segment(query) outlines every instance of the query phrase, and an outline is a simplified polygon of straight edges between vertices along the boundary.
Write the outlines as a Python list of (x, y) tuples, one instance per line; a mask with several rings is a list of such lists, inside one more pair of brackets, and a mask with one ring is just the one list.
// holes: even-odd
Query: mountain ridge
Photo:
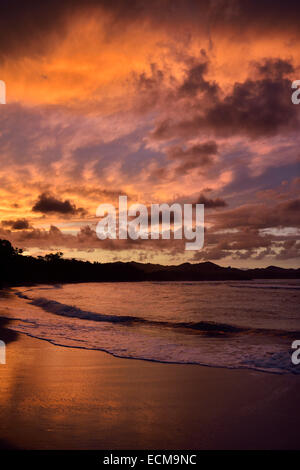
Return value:
[(265, 268), (240, 269), (229, 266), (223, 267), (209, 261), (198, 263), (182, 263), (178, 265), (164, 265), (148, 263), (141, 263), (133, 261), (125, 262), (120, 261), (107, 263), (93, 262), (63, 258), (61, 252), (37, 257), (23, 255), (21, 250), (15, 248), (6, 240), (0, 240), (0, 284), (18, 284), (29, 282), (39, 283), (56, 282), (121, 282), (154, 281), (211, 281), (265, 279), (300, 279), (300, 268), (292, 268), (288, 269), (272, 266)]

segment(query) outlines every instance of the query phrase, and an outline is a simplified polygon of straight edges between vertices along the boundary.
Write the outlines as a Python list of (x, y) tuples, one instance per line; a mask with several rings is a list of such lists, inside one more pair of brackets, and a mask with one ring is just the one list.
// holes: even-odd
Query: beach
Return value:
[[(299, 377), (246, 370), (233, 370), (195, 365), (166, 364), (140, 360), (117, 358), (105, 352), (56, 346), (48, 342), (22, 334), (6, 333), (13, 336), (7, 344), (7, 365), (0, 365), (0, 448), (33, 449), (241, 449), (300, 449), (298, 432), (300, 425), (299, 402)], [(1, 336), (6, 331), (2, 327)]]
[[(74, 469), (70, 457), (81, 460), (83, 469), (108, 464), (104, 459), (122, 450), (124, 467), (133, 468), (125, 457), (143, 455), (137, 464), (184, 465), (183, 455), (197, 457), (193, 463), (203, 467), (203, 454), (227, 456), (232, 466), (235, 452), (213, 452), (219, 450), (300, 450), (300, 51), (300, 2), (216, 0), (108, 0), (27, 1), (1, 2), (0, 28), (0, 449), (20, 449), (8, 455), (9, 464), (14, 457), (37, 460), (58, 466)], [(156, 452), (166, 458), (153, 463), (145, 457)], [(88, 454), (96, 456), (91, 466), (85, 458)], [(256, 466), (260, 461), (260, 452), (253, 452)], [(59, 459), (65, 453), (66, 464)], [(285, 466), (287, 452), (282, 452)]]

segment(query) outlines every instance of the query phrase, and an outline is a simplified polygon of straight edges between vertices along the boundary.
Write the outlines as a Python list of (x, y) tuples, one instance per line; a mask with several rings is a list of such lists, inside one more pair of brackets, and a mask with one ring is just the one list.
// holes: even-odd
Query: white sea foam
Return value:
[[(283, 289), (263, 289), (248, 281), (246, 283), (218, 282), (184, 283), (105, 283), (71, 284), (60, 286), (40, 286), (28, 288), (15, 288), (9, 297), (2, 297), (0, 306), (2, 314), (14, 320), (9, 326), (16, 331), (49, 341), (60, 346), (104, 350), (116, 356), (163, 362), (189, 363), (231, 368), (246, 368), (277, 373), (300, 374), (300, 368), (292, 365), (290, 345), (300, 331), (299, 299), (300, 292), (283, 288), (286, 281), (275, 282)], [(299, 287), (299, 281), (292, 284)], [(242, 285), (244, 289), (236, 289)]]

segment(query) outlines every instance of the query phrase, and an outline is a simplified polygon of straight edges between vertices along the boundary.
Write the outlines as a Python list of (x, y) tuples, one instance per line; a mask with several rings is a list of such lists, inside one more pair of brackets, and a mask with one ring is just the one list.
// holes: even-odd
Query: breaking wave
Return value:
[(187, 322), (156, 321), (134, 316), (129, 316), (100, 314), (92, 311), (83, 310), (78, 307), (61, 303), (60, 302), (41, 297), (34, 299), (30, 298), (24, 294), (17, 292), (18, 296), (28, 301), (33, 305), (41, 308), (45, 311), (60, 316), (80, 319), (89, 321), (122, 324), (127, 326), (138, 325), (147, 325), (153, 327), (159, 327), (174, 328), (198, 333), (210, 336), (243, 335), (260, 335), (272, 337), (291, 338), (300, 337), (300, 331), (291, 331), (274, 329), (243, 327), (230, 324), (209, 321)]

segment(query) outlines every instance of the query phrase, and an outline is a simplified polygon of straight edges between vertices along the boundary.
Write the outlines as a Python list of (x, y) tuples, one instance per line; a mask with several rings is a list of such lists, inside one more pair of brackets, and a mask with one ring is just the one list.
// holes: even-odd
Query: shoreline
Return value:
[[(1, 328), (1, 321), (0, 324), (0, 338), (6, 342), (8, 341), (4, 338), (11, 338), (11, 333), (17, 335), (11, 341), (15, 341), (20, 334), (39, 341), (43, 341), (52, 345), (58, 348), (62, 348), (78, 350), (99, 352), (120, 360), (138, 361), (147, 362), (155, 364), (160, 364), (186, 366), (191, 366), (218, 369), (232, 371), (246, 371), (258, 373), (292, 377), (299, 377), (299, 374), (293, 373), (275, 372), (271, 370), (254, 368), (252, 367), (233, 367), (213, 365), (203, 363), (191, 362), (179, 362), (165, 361), (140, 357), (121, 356), (104, 349), (94, 349), (81, 346), (72, 346), (59, 344), (54, 342), (49, 339), (38, 337), (25, 332), (18, 332), (9, 328)], [(8, 325), (11, 320), (7, 320)]]
[[(95, 344), (87, 345), (79, 339), (65, 344), (60, 335), (51, 335), (38, 334), (38, 330), (19, 329), (12, 327), (3, 332), (4, 340), (7, 335), (22, 334), (26, 335), (31, 338), (47, 342), (57, 347), (85, 350), (88, 351), (99, 351), (118, 359), (126, 359), (135, 360), (157, 364), (184, 365), (191, 365), (203, 367), (229, 370), (252, 371), (274, 375), (300, 376), (299, 373), (300, 369), (287, 366), (279, 367), (268, 367), (268, 361), (266, 366), (262, 363), (257, 362), (250, 363), (246, 361), (234, 362), (222, 361), (222, 357), (215, 356), (215, 351), (212, 352), (213, 356), (206, 357), (202, 355), (186, 357), (159, 354), (143, 354), (144, 350), (134, 351), (130, 357), (130, 350), (125, 356), (125, 349), (115, 348), (109, 348), (110, 344), (101, 341)], [(235, 324), (225, 324), (223, 320), (219, 323), (214, 320), (204, 321), (195, 322), (194, 329), (202, 331), (209, 336), (211, 331), (219, 333), (218, 327), (222, 333), (225, 332), (224, 340), (226, 343), (226, 333), (230, 327), (234, 331), (241, 330), (250, 331), (251, 327), (240, 326)], [(72, 309), (79, 311), (78, 315), (74, 313), (69, 315), (63, 312), (61, 316), (68, 316), (76, 318), (82, 318), (81, 314), (89, 315), (88, 319), (90, 319), (90, 312), (83, 310), (72, 305)], [(15, 293), (19, 297), (18, 292), (13, 288), (0, 291), (0, 296), (9, 298), (13, 298)], [(296, 330), (286, 330), (275, 329), (274, 332), (279, 335), (280, 332), (286, 336), (290, 335), (293, 340), (294, 335), (300, 331)], [(173, 323), (175, 326), (191, 328), (190, 332), (193, 333), (192, 323), (186, 322)], [(6, 325), (15, 319), (4, 315), (2, 318)], [(63, 288), (63, 286), (57, 283), (53, 286), (47, 283), (40, 284), (47, 287)], [(68, 305), (54, 301), (55, 305), (70, 308)], [(51, 308), (44, 310), (47, 312), (61, 315)], [(270, 331), (274, 331), (266, 328), (260, 328), (258, 332)], [(43, 311), (43, 305), (37, 304)], [(104, 319), (106, 315), (100, 314)], [(156, 322), (152, 319), (151, 324)], [(0, 334), (1, 332), (1, 321), (0, 322)], [(127, 318), (132, 318), (136, 320), (134, 316)], [(222, 285), (224, 281), (219, 281)], [(28, 297), (20, 295), (26, 299)], [(291, 344), (287, 344), (288, 349)], [(162, 323), (158, 320), (157, 324)], [(217, 343), (216, 348), (220, 347)], [(27, 286), (21, 286), (26, 289)], [(0, 321), (1, 319), (1, 310), (0, 312)], [(226, 327), (223, 331), (222, 327)], [(182, 361), (184, 358), (186, 362)]]
[(177, 279), (127, 279), (109, 279), (105, 280), (101, 279), (84, 279), (74, 280), (70, 279), (58, 280), (44, 280), (40, 281), (34, 280), (24, 280), (12, 282), (2, 282), (0, 285), (0, 291), (14, 287), (27, 287), (43, 285), (49, 285), (93, 283), (148, 283), (146, 282), (155, 283), (172, 283), (193, 282), (197, 283), (218, 282), (240, 282), (263, 281), (274, 281), (278, 280), (293, 281), (300, 281), (300, 275), (294, 276), (279, 276), (265, 276), (259, 277), (255, 276), (247, 278), (232, 278), (228, 277), (220, 278), (217, 277), (196, 279), (195, 278)]
[(102, 351), (60, 347), (24, 334), (18, 334), (16, 338), (7, 344), (7, 364), (0, 366), (0, 448), (39, 449), (200, 449), (300, 449), (297, 433), (300, 425), (300, 417), (295, 412), (298, 408), (299, 384), (294, 376), (267, 374), (256, 371), (219, 368), (188, 364), (171, 364), (115, 357)]

